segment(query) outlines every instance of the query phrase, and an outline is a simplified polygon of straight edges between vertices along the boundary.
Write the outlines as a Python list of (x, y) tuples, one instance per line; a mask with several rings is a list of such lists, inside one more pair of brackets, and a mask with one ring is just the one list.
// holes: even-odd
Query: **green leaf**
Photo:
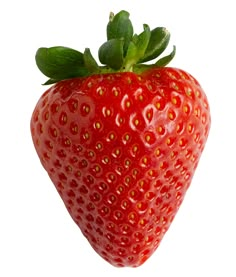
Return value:
[(59, 46), (48, 48), (39, 48), (36, 54), (36, 63), (41, 72), (45, 75), (51, 79), (56, 80), (68, 79), (68, 78), (84, 76), (88, 74), (88, 70), (85, 68), (83, 56), (81, 52), (74, 50), (70, 48)]
[(176, 52), (176, 48), (174, 45), (173, 48), (172, 52), (168, 55), (158, 60), (155, 64), (155, 66), (159, 67), (163, 67), (167, 65), (174, 57)]
[(116, 70), (121, 68), (123, 64), (123, 51), (124, 41), (121, 39), (111, 39), (103, 44), (99, 49), (98, 53), (100, 62), (103, 64), (107, 65), (113, 69), (115, 69)]
[(84, 55), (83, 55), (85, 67), (89, 70), (90, 73), (94, 73), (99, 71), (99, 67), (96, 61), (92, 55), (89, 48), (86, 48), (84, 52)]
[(59, 82), (60, 80), (53, 79), (49, 79), (42, 85), (49, 85)]
[(107, 26), (107, 39), (108, 41), (112, 39), (123, 39), (124, 41), (124, 55), (126, 54), (128, 47), (133, 35), (133, 27), (131, 22), (129, 18), (129, 13), (126, 11), (121, 11), (115, 15), (111, 13), (110, 18), (110, 20)]
[(150, 29), (148, 25), (144, 24), (144, 31), (136, 37), (135, 42), (136, 46), (138, 50), (138, 57), (136, 58), (140, 59), (144, 54), (148, 45), (150, 38), (151, 33)]
[(156, 62), (145, 64), (144, 63), (154, 59), (161, 55), (168, 45), (170, 38), (170, 33), (163, 27), (158, 27), (152, 30), (145, 23), (143, 26), (143, 31), (139, 34), (134, 34), (133, 27), (127, 11), (122, 10), (116, 14), (111, 13), (109, 21), (106, 28), (107, 34), (107, 41), (100, 46), (98, 53), (99, 59), (102, 65), (98, 64), (92, 55), (89, 48), (85, 49), (84, 54), (71, 48), (59, 46), (47, 48), (39, 48), (35, 57), (37, 65), (41, 72), (49, 78), (45, 83), (46, 85), (55, 83), (65, 79), (88, 76), (94, 74), (104, 74), (114, 72), (124, 72), (131, 71), (140, 73), (152, 68), (164, 66), (171, 61), (175, 54), (175, 46), (170, 54), (161, 58)]
[(137, 63), (143, 56), (145, 52), (149, 42), (151, 32), (149, 26), (145, 24), (144, 26), (144, 30), (141, 34), (137, 35), (135, 34), (133, 37), (132, 41), (130, 42), (126, 57), (125, 56), (125, 60), (124, 65), (127, 70), (131, 70), (133, 65)]
[(149, 43), (145, 52), (145, 54), (139, 62), (141, 63), (146, 62), (152, 60), (156, 58), (165, 50), (168, 45), (170, 38), (170, 34), (167, 30), (166, 28), (161, 27), (157, 27), (151, 31), (151, 36), (149, 42)]
[(136, 45), (132, 40), (129, 45), (129, 46), (126, 57), (125, 56), (124, 66), (126, 71), (132, 71), (132, 68), (133, 66), (136, 62), (138, 54), (138, 50)]

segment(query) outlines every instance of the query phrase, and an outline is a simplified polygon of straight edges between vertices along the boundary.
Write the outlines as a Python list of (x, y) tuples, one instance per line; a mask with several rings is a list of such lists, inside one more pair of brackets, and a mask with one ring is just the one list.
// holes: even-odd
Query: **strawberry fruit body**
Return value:
[[(135, 64), (129, 62), (124, 56), (129, 55), (131, 41), (136, 41), (133, 36), (126, 45), (122, 39), (122, 64), (114, 62), (117, 51), (107, 60), (110, 66), (98, 67), (87, 48), (84, 54), (71, 49), (59, 47), (39, 50), (36, 56), (38, 66), (50, 79), (48, 83), (56, 82), (40, 98), (34, 110), (31, 121), (31, 131), (34, 145), (41, 162), (54, 184), (71, 216), (97, 253), (112, 265), (120, 267), (125, 266), (137, 267), (145, 262), (157, 248), (175, 216), (190, 184), (208, 136), (210, 125), (210, 114), (208, 102), (205, 93), (194, 77), (180, 69), (159, 66), (171, 60), (173, 53), (159, 60), (155, 66), (147, 67), (142, 63), (138, 64), (135, 73)], [(128, 13), (123, 11), (112, 17), (108, 25), (112, 29), (111, 24), (120, 24), (128, 21)], [(145, 57), (151, 56), (150, 35), (142, 58), (138, 57), (138, 61), (145, 61)], [(78, 64), (65, 58), (67, 52), (76, 59), (84, 58)], [(57, 68), (49, 68), (53, 64), (50, 51), (56, 53)], [(107, 46), (103, 45), (99, 53), (101, 62)], [(41, 68), (44, 61), (50, 61), (45, 70)], [(115, 39), (108, 36), (109, 47), (116, 47), (110, 42)], [(117, 34), (117, 37), (128, 37), (123, 34)], [(58, 61), (58, 54), (64, 62)], [(65, 71), (59, 74), (58, 68)]]

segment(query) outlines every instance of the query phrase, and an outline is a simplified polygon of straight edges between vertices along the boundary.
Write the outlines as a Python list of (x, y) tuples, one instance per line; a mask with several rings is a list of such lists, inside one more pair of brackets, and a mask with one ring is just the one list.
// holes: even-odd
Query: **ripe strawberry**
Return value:
[(199, 83), (189, 74), (182, 70), (163, 66), (173, 58), (175, 51), (153, 64), (145, 65), (144, 62), (154, 59), (162, 53), (168, 44), (170, 35), (164, 27), (151, 30), (146, 24), (142, 33), (134, 36), (128, 12), (122, 11), (116, 15), (111, 15), (107, 28), (108, 41), (99, 48), (99, 59), (106, 66), (98, 66), (87, 48), (84, 53), (65, 47), (40, 48), (36, 55), (36, 62), (41, 71), (51, 79), (46, 84), (55, 83), (41, 96), (32, 115), (31, 124), (32, 137), (38, 155), (43, 166), (49, 175), (70, 214), (97, 253), (114, 266), (138, 266), (145, 262), (157, 248), (175, 216), (190, 184), (208, 136), (210, 125), (210, 114), (207, 98)]

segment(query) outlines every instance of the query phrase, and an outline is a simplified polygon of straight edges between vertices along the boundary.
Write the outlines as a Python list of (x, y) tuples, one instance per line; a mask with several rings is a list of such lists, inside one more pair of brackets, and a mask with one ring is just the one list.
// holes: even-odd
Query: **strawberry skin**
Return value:
[(137, 267), (144, 263), (153, 253), (160, 243), (176, 214), (188, 189), (208, 136), (210, 125), (210, 113), (207, 98), (199, 83), (189, 74), (182, 70), (168, 67), (149, 69), (139, 74), (128, 72), (101, 74), (60, 81), (48, 89), (40, 98), (33, 113), (31, 121), (31, 131), (34, 145), (41, 162), (55, 186), (72, 218), (98, 254), (111, 264), (118, 267), (126, 266)]

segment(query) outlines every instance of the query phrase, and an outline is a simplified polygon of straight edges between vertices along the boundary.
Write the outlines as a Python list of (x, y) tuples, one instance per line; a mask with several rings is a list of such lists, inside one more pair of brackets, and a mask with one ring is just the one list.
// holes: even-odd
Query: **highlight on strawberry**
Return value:
[(41, 72), (49, 78), (44, 85), (51, 85), (41, 96), (33, 112), (30, 125), (33, 142), (42, 165), (48, 174), (72, 218), (97, 253), (110, 264), (119, 267), (129, 266), (134, 267), (142, 265), (156, 250), (174, 218), (190, 185), (208, 136), (211, 122), (208, 100), (200, 84), (192, 75), (181, 69), (166, 66), (175, 56), (175, 48), (166, 55), (162, 55), (169, 43), (170, 34), (164, 27), (150, 28), (147, 24), (143, 24), (143, 31), (139, 34), (135, 34), (127, 11), (121, 11), (116, 14), (111, 13), (106, 31), (108, 40), (98, 49), (99, 64), (94, 59), (88, 47), (82, 52), (70, 48), (59, 46), (47, 48), (39, 48), (36, 54), (36, 63)]

